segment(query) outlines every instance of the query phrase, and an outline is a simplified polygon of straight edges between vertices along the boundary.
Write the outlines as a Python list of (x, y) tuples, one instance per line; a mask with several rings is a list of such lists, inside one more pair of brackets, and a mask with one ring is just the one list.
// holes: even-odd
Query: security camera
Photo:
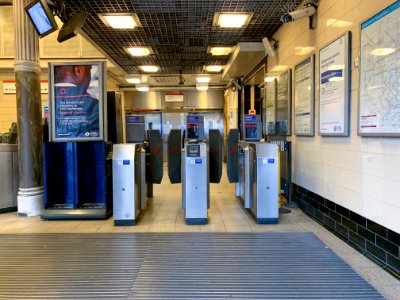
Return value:
[(313, 16), (316, 12), (317, 4), (314, 2), (309, 2), (304, 4), (304, 8), (300, 9), (287, 13), (282, 16), (281, 15), (280, 21), (284, 23), (288, 23), (302, 18), (309, 17)]
[(236, 90), (240, 90), (241, 88), (241, 87), (238, 82), (237, 80), (232, 80), (231, 82), (233, 86), (234, 86)]
[(275, 50), (278, 46), (278, 42), (274, 39), (271, 38), (274, 44), (272, 45), (271, 46), (270, 40), (266, 37), (262, 39), (262, 42), (265, 48), (265, 53), (270, 57), (275, 57)]

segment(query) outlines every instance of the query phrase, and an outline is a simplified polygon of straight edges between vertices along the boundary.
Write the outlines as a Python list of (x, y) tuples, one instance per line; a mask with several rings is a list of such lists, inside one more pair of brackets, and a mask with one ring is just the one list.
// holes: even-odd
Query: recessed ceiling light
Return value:
[(232, 52), (233, 48), (234, 47), (209, 47), (208, 49), (208, 53), (210, 53), (215, 56), (219, 56), (228, 55)]
[(385, 56), (393, 53), (397, 50), (394, 48), (377, 48), (370, 52), (371, 55), (376, 56)]
[(128, 13), (130, 14), (124, 13), (111, 13), (109, 14), (98, 14), (98, 15), (105, 25), (106, 25), (115, 29), (133, 29), (133, 28), (141, 26), (141, 25), (138, 18), (136, 14)]
[(158, 71), (158, 67), (156, 66), (146, 65), (140, 66), (140, 68), (145, 72), (156, 72)]
[(153, 53), (150, 47), (128, 47), (130, 48), (126, 48), (129, 54), (135, 57), (142, 56), (147, 56), (152, 53)]
[(204, 91), (208, 90), (208, 84), (206, 83), (197, 83), (196, 85), (196, 89), (200, 91)]
[(213, 21), (213, 26), (217, 26), (225, 28), (240, 28), (248, 24), (253, 14), (254, 13), (215, 13)]
[(295, 47), (295, 55), (307, 55), (314, 51), (315, 49), (315, 47)]
[(126, 74), (125, 79), (128, 83), (136, 84), (141, 83), (141, 80), (139, 76), (135, 75), (127, 75)]
[(204, 66), (204, 69), (209, 72), (219, 72), (221, 71), (223, 67), (219, 65), (207, 65), (209, 66)]
[(288, 68), (288, 66), (280, 65), (276, 65), (278, 66), (274, 66), (271, 70), (273, 72), (279, 72), (286, 71)]
[(138, 84), (135, 86), (138, 91), (145, 92), (149, 91), (149, 85), (147, 84)]
[(203, 76), (201, 77), (197, 77), (196, 80), (198, 83), (209, 83), (211, 79), (212, 78), (208, 77)]

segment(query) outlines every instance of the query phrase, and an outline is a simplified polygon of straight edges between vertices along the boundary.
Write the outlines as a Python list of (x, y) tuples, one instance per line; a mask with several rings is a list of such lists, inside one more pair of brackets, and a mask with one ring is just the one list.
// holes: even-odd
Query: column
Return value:
[(18, 137), (19, 171), (18, 212), (19, 216), (35, 216), (40, 214), (43, 208), (42, 163), (42, 125), (41, 106), (40, 75), (41, 71), (39, 61), (39, 39), (24, 9), (24, 8), (31, 0), (14, 0), (13, 3), (15, 27), (15, 66), (17, 109)]

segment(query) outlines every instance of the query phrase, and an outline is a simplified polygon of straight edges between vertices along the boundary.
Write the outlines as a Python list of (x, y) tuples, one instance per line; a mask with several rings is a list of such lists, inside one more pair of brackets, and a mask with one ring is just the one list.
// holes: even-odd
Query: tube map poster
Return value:
[(399, 0), (361, 24), (360, 67), (359, 107), (358, 130), (359, 134), (365, 136), (400, 136), (400, 29), (400, 1)]

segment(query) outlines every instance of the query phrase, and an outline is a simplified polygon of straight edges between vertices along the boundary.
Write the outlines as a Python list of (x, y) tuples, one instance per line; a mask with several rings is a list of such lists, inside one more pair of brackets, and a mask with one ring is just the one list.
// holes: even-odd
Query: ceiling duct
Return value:
[(227, 81), (233, 78), (238, 78), (246, 75), (257, 66), (260, 62), (265, 56), (265, 48), (262, 42), (239, 42), (236, 47), (224, 69), (222, 75), (223, 80)]
[(155, 81), (157, 83), (179, 83), (180, 81), (180, 77), (178, 76), (151, 76), (151, 79)]

